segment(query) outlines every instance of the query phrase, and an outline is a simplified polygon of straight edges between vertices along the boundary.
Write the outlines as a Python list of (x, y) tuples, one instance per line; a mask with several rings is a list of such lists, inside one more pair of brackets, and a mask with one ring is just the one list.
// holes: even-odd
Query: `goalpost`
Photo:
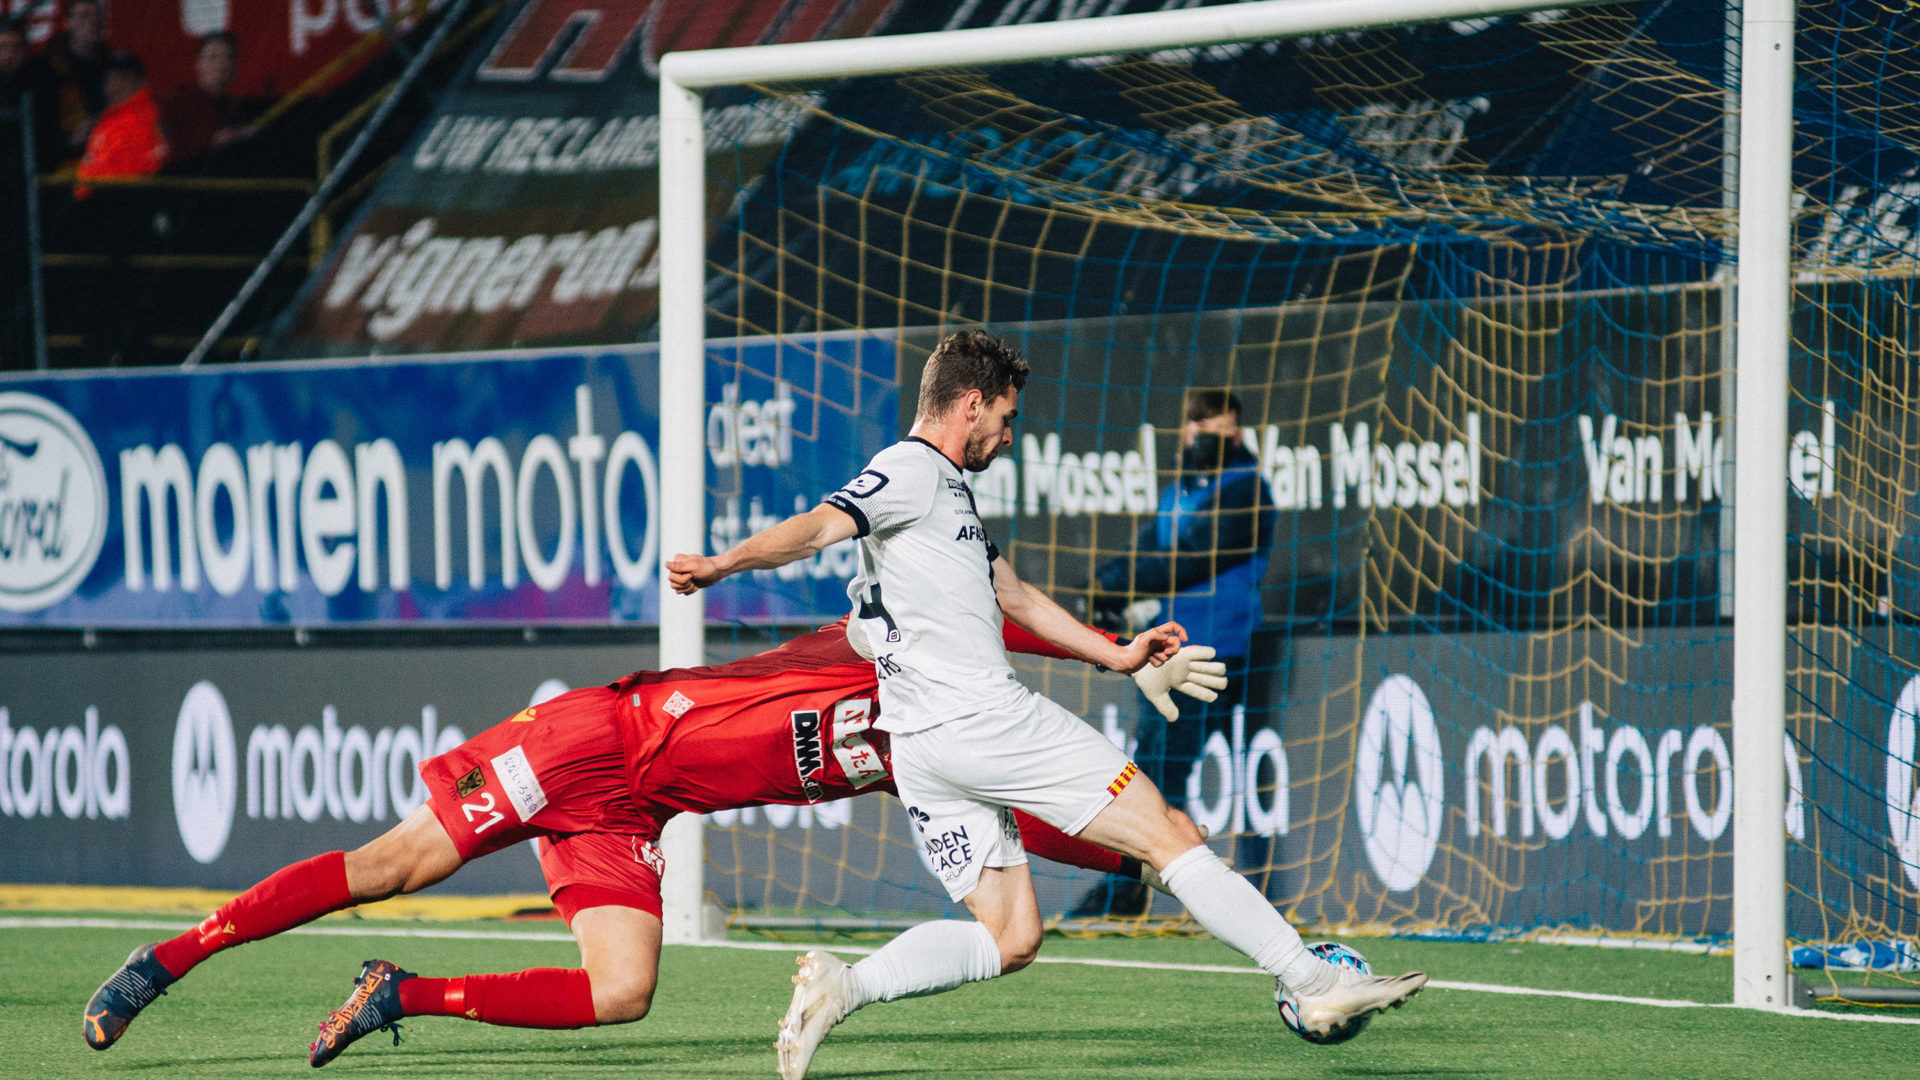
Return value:
[[(662, 557), (705, 548), (705, 294), (707, 232), (702, 90), (763, 82), (788, 82), (1195, 47), (1587, 6), (1596, 0), (1373, 0), (1265, 0), (1206, 8), (948, 32), (674, 53), (660, 62), (660, 464), (663, 480), (660, 533)], [(1734, 681), (1739, 690), (1732, 757), (1740, 778), (1733, 795), (1735, 1004), (1758, 1009), (1786, 1008), (1785, 786), (1780, 754), (1785, 728), (1786, 458), (1773, 450), (1740, 460), (1733, 489), (1742, 527), (1734, 581)], [(1747, 0), (1742, 15), (1741, 117), (1739, 130), (1738, 377), (1734, 443), (1743, 448), (1777, 448), (1787, 443), (1787, 351), (1791, 294), (1790, 227), (1794, 5), (1792, 0)], [(704, 854), (699, 819), (684, 814), (667, 830), (666, 933), (669, 943), (701, 940)], [(697, 665), (705, 660), (704, 597), (666, 594), (660, 604), (661, 667)]]

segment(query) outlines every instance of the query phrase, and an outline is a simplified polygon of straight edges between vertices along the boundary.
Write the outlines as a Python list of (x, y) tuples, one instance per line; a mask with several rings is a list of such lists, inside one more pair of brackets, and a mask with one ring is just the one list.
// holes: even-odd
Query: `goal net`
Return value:
[[(1013, 448), (972, 484), (987, 530), (1021, 573), (1075, 610), (1121, 628), (1173, 615), (1231, 659), (1238, 681), (1226, 700), (1160, 727), (1128, 680), (1062, 661), (1019, 661), (1027, 680), (1120, 741), (1283, 911), (1304, 924), (1471, 935), (1573, 931), (1714, 943), (1729, 933), (1732, 902), (1732, 562), (1739, 552), (1732, 484), (1734, 226), (1730, 103), (1738, 89), (1738, 22), (1716, 5), (1651, 2), (1127, 55), (707, 92), (709, 399), (787, 397), (797, 440), (834, 412), (890, 439), (905, 434), (925, 353), (945, 332), (982, 325), (1014, 342), (1033, 364)], [(1920, 411), (1912, 365), (1917, 21), (1879, 4), (1801, 4), (1789, 445), (1738, 449), (1789, 456), (1790, 602), (1787, 741), (1789, 930), (1796, 943), (1911, 938), (1920, 930), (1920, 821), (1915, 815)], [(765, 925), (878, 924), (948, 911), (895, 801), (874, 795), (838, 807), (766, 808), (710, 818), (706, 887), (719, 904)], [(1090, 872), (1036, 864), (1044, 912), (1069, 929), (1177, 930), (1185, 925), (1167, 897), (1147, 906)], [(770, 622), (831, 619), (846, 556), (830, 552), (804, 571), (756, 576)], [(827, 487), (753, 501), (754, 469), (717, 457), (710, 423), (710, 507), (747, 506), (714, 546), (815, 501)], [(1240, 451), (1185, 438), (1208, 394), (1230, 392)], [(792, 126), (779, 148), (732, 138), (716, 115)], [(766, 639), (763, 627), (709, 630), (741, 650)]]

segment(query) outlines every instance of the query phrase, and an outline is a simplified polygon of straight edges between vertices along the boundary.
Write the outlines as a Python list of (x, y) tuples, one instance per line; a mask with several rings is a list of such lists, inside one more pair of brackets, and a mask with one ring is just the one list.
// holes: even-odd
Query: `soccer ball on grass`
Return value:
[[(1302, 1026), (1298, 1008), (1289, 991), (1281, 989), (1276, 991), (1276, 1000), (1281, 1020), (1289, 1030), (1309, 1042), (1319, 1045), (1331, 1045), (1345, 1042), (1357, 1036), (1368, 1024), (1372, 1014), (1364, 1015), (1323, 1035), (1311, 1033)], [(1363, 973), (1371, 973), (1371, 968), (1366, 959), (1354, 949), (1338, 942), (1321, 942), (1309, 947), (1311, 952), (1332, 964), (1354, 968)]]

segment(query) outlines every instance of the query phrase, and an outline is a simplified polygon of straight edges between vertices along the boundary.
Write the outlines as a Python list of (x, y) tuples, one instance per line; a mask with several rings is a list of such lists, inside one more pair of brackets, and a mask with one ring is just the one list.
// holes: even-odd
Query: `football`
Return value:
[[(1282, 989), (1276, 991), (1276, 1001), (1280, 1017), (1287, 1028), (1306, 1041), (1319, 1045), (1332, 1045), (1350, 1040), (1364, 1030), (1371, 1018), (1370, 1014), (1335, 1029), (1324, 1035), (1310, 1033), (1302, 1026), (1298, 1009), (1289, 992)], [(1364, 973), (1371, 973), (1371, 968), (1366, 959), (1354, 949), (1337, 942), (1322, 942), (1310, 946), (1310, 951), (1332, 964), (1352, 967)]]

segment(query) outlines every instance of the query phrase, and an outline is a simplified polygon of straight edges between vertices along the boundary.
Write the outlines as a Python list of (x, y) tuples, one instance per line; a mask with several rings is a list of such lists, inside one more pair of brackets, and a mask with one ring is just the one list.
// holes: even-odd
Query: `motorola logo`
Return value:
[(202, 680), (188, 691), (178, 715), (172, 753), (172, 792), (177, 825), (186, 850), (198, 862), (209, 865), (219, 858), (229, 840), (236, 802), (237, 774), (234, 731), (227, 703), (214, 683)]
[(1373, 693), (1362, 719), (1356, 756), (1354, 799), (1366, 852), (1373, 869), (1391, 892), (1414, 889), (1433, 860), (1443, 822), (1443, 762), (1438, 729), (1428, 700), (1413, 679), (1397, 674), (1386, 679)]
[(1916, 791), (1916, 751), (1920, 746), (1920, 682), (1919, 675), (1907, 683), (1898, 697), (1890, 718), (1886, 744), (1886, 799), (1890, 838), (1909, 882), (1920, 889), (1920, 791)]

